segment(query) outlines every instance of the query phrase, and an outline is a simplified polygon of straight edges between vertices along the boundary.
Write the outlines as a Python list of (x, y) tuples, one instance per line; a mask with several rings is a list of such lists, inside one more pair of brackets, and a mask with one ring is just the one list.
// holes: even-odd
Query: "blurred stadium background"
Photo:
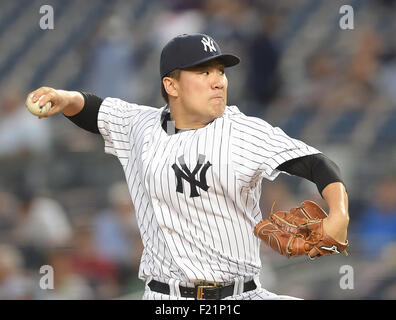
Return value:
[[(25, 94), (43, 85), (61, 89), (90, 91), (102, 97), (111, 96), (146, 105), (162, 106), (158, 66), (160, 50), (169, 39), (180, 33), (203, 32), (212, 35), (226, 51), (234, 52), (242, 58), (242, 64), (229, 70), (229, 103), (238, 105), (244, 113), (262, 118), (323, 151), (339, 163), (350, 195), (350, 255), (319, 259), (311, 262), (304, 258), (288, 260), (262, 247), (262, 283), (269, 291), (311, 299), (396, 299), (396, 289), (396, 1), (390, 0), (284, 0), (280, 1), (260, 0), (47, 0), (2, 0), (0, 7), (0, 299), (140, 299), (144, 285), (137, 277), (141, 244), (121, 167), (115, 158), (104, 154), (102, 137), (84, 132), (60, 115), (38, 121), (24, 107)], [(262, 209), (265, 216), (275, 199), (277, 208), (290, 208), (305, 199), (313, 199), (324, 205), (313, 184), (283, 175), (273, 183), (263, 182)], [(40, 267), (47, 264), (55, 269), (55, 287), (52, 291), (39, 288)], [(341, 5), (350, 4), (354, 10), (354, 30), (342, 30), (339, 25)], [(41, 5), (51, 5), (54, 10), (54, 30), (42, 30), (39, 25)], [(344, 266), (350, 266), (349, 280), (345, 282)]]

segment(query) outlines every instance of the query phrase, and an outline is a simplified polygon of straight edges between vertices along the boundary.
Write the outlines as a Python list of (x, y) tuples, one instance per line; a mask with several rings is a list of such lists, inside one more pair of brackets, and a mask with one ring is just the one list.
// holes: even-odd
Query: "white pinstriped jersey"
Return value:
[(166, 282), (173, 278), (188, 284), (198, 279), (212, 281), (229, 282), (238, 277), (250, 277), (259, 274), (261, 265), (259, 251), (260, 241), (253, 233), (254, 226), (262, 219), (259, 203), (262, 177), (273, 181), (280, 172), (275, 168), (287, 160), (320, 152), (300, 141), (289, 137), (280, 129), (273, 127), (262, 119), (246, 116), (235, 106), (227, 106), (223, 115), (201, 129), (182, 131), (176, 134), (169, 134), (160, 126), (169, 107), (156, 108), (132, 104), (113, 98), (106, 98), (101, 105), (98, 117), (98, 127), (105, 141), (105, 152), (117, 156), (122, 164), (135, 210), (144, 248), (140, 264), (139, 277), (144, 280), (151, 278)]

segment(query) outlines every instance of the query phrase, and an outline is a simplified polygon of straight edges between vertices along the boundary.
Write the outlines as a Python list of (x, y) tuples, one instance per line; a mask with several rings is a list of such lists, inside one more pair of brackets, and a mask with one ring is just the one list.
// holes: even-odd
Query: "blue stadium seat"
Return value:
[(396, 143), (396, 112), (393, 112), (393, 113), (389, 115), (380, 128), (378, 129), (375, 141), (376, 144), (392, 144)]
[[(9, 55), (3, 62), (0, 66), (0, 81), (7, 78), (7, 75), (12, 73), (13, 70), (18, 64), (25, 56), (31, 46), (35, 43), (40, 41), (45, 34), (37, 25), (33, 28), (24, 30), (26, 32), (23, 36), (23, 40)], [(65, 12), (66, 7), (71, 3), (67, 1), (59, 2), (57, 14), (57, 19)], [(18, 7), (17, 7), (10, 13), (20, 15), (21, 11), (17, 11)], [(0, 36), (2, 32), (2, 27), (0, 24)], [(29, 1), (29, 7), (33, 2), (34, 1)], [(22, 12), (27, 9), (22, 7)]]
[(30, 9), (30, 8), (34, 3), (34, 1), (26, 0), (19, 0), (21, 1), (16, 1), (11, 4), (15, 6), (8, 12), (7, 16), (2, 17), (0, 21), (0, 36), (2, 36), (12, 24), (16, 22), (19, 18), (25, 11)]
[(79, 25), (74, 28), (65, 38), (62, 44), (57, 49), (53, 51), (37, 70), (32, 79), (30, 85), (31, 88), (35, 88), (40, 86), (49, 73), (61, 62), (63, 57), (69, 52), (75, 48), (81, 39), (85, 36), (92, 25), (92, 21), (100, 21), (112, 5), (111, 1), (102, 0), (96, 2), (92, 4), (91, 9), (87, 14), (85, 20)]
[(306, 126), (309, 121), (314, 117), (317, 112), (317, 108), (301, 108), (303, 109), (298, 108), (293, 112), (282, 126), (282, 129), (290, 136), (294, 138), (298, 138), (300, 137), (303, 130)]
[(363, 110), (359, 109), (354, 110), (348, 110), (342, 113), (332, 126), (329, 129), (327, 133), (327, 139), (326, 137), (327, 142), (336, 142), (347, 141), (350, 137), (359, 122), (362, 118), (364, 114)]

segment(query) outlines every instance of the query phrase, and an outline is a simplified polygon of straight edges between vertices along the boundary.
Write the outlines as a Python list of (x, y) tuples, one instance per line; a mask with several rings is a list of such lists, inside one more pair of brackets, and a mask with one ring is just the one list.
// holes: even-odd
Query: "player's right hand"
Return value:
[(77, 113), (83, 108), (84, 104), (84, 98), (80, 93), (71, 91), (59, 90), (49, 87), (40, 87), (40, 88), (32, 92), (28, 95), (34, 103), (40, 99), (39, 106), (44, 106), (47, 102), (51, 102), (51, 108), (45, 113), (40, 114), (39, 118), (44, 118), (49, 117), (60, 112), (64, 113), (66, 115), (72, 115)]

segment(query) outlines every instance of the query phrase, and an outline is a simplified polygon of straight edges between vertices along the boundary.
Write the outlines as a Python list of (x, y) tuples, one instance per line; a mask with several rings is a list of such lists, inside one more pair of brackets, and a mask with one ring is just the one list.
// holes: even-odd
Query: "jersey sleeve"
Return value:
[(105, 145), (105, 152), (117, 156), (121, 161), (127, 158), (127, 154), (131, 148), (131, 140), (130, 134), (133, 121), (142, 109), (139, 105), (129, 103), (119, 99), (111, 98), (106, 98), (101, 104), (98, 115), (98, 128), (104, 139)]
[(280, 127), (273, 127), (268, 124), (269, 128), (268, 136), (267, 140), (263, 140), (263, 149), (266, 148), (270, 150), (269, 153), (266, 149), (264, 154), (268, 154), (268, 158), (264, 160), (259, 169), (262, 176), (270, 180), (274, 180), (278, 176), (280, 172), (277, 167), (286, 161), (308, 155), (321, 153), (319, 150), (299, 140), (289, 137)]
[(245, 179), (249, 181), (262, 177), (272, 181), (278, 176), (281, 171), (275, 169), (280, 165), (286, 161), (308, 155), (320, 153), (320, 151), (299, 140), (289, 137), (283, 130), (278, 127), (274, 127), (265, 121), (259, 118), (247, 116), (241, 113), (233, 119), (234, 139), (235, 142), (233, 146), (234, 158), (236, 163)]

